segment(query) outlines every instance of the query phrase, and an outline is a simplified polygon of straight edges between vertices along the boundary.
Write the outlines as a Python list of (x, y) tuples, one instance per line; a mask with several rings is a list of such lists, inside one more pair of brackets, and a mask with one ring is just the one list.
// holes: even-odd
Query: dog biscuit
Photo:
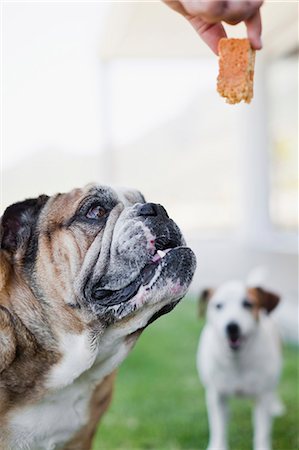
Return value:
[(219, 54), (219, 74), (217, 80), (217, 90), (222, 97), (226, 98), (226, 103), (235, 104), (240, 102), (243, 100), (247, 103), (249, 103), (253, 97), (253, 82), (254, 74), (255, 52), (252, 48), (248, 39), (232, 39), (222, 38), (219, 42), (218, 48)]

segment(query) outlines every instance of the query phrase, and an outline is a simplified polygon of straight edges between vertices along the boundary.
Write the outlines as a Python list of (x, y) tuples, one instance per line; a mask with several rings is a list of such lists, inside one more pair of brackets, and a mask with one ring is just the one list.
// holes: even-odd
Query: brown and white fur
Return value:
[(228, 401), (231, 396), (244, 396), (254, 398), (255, 406), (253, 415), (254, 435), (253, 446), (255, 450), (271, 450), (271, 432), (272, 416), (282, 413), (282, 406), (276, 394), (276, 390), (279, 379), (282, 361), (279, 338), (269, 313), (275, 308), (279, 301), (279, 297), (261, 288), (247, 288), (243, 282), (233, 281), (224, 284), (214, 291), (210, 290), (204, 291), (203, 297), (207, 304), (207, 320), (201, 335), (197, 356), (197, 365), (199, 374), (206, 391), (206, 402), (208, 414), (210, 435), (208, 450), (228, 450), (227, 439)]
[(106, 186), (90, 185), (84, 188), (50, 197), (42, 196), (12, 205), (5, 212), (1, 220), (0, 283), (0, 450), (89, 450), (98, 421), (110, 404), (116, 369), (127, 355), (144, 328), (159, 316), (170, 311), (184, 295), (191, 281), (195, 268), (195, 256), (185, 244), (180, 231), (161, 205), (146, 202), (138, 191), (117, 191)]

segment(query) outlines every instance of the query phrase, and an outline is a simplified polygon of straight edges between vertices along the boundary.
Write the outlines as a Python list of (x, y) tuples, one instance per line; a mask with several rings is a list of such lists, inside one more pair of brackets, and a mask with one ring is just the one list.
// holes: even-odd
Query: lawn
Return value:
[[(94, 441), (93, 450), (137, 450), (141, 449), (166, 450), (197, 450), (205, 449), (208, 438), (208, 429), (203, 390), (199, 382), (195, 366), (195, 355), (199, 336), (202, 325), (196, 318), (196, 303), (186, 299), (172, 313), (162, 317), (148, 328), (139, 339), (134, 349), (119, 370), (113, 402), (98, 431)], [(284, 367), (280, 391), (287, 410), (285, 416), (275, 419), (273, 435), (273, 450), (299, 450), (298, 427), (299, 423), (298, 386), (298, 348), (290, 346), (284, 346)], [(230, 436), (231, 450), (251, 450), (251, 403), (246, 400), (233, 400), (232, 405)]]

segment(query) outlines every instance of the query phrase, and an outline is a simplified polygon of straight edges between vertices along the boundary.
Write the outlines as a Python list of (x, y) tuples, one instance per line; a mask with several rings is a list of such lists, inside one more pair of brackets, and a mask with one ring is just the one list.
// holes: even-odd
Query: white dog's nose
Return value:
[(241, 341), (241, 329), (237, 322), (229, 322), (226, 327), (226, 332), (229, 345), (234, 351), (238, 349), (240, 347)]
[(230, 322), (226, 327), (226, 331), (229, 336), (232, 337), (238, 337), (240, 334), (240, 329), (239, 325), (235, 322)]

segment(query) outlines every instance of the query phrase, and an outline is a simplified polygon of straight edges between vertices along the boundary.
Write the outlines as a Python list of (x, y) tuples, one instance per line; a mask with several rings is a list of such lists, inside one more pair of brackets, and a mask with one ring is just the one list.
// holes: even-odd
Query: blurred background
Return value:
[[(298, 260), (297, 209), (298, 85), (298, 6), (296, 2), (266, 2), (262, 8), (264, 49), (256, 56), (255, 93), (252, 104), (227, 105), (216, 91), (218, 60), (184, 19), (160, 2), (24, 2), (4, 1), (2, 5), (2, 95), (1, 210), (13, 202), (42, 193), (50, 194), (68, 190), (92, 181), (135, 187), (142, 191), (148, 200), (164, 204), (173, 218), (178, 222), (198, 257), (198, 269), (192, 288), (195, 293), (202, 287), (213, 286), (229, 278), (246, 278), (249, 272), (257, 266), (265, 266), (268, 272), (267, 283), (283, 295), (287, 309), (281, 307), (281, 326), (289, 338), (298, 340), (297, 282)], [(246, 37), (245, 26), (241, 25), (226, 28), (230, 37)]]
[[(285, 341), (298, 343), (298, 180), (298, 2), (266, 2), (262, 8), (264, 49), (256, 55), (255, 94), (251, 104), (227, 105), (216, 91), (217, 59), (185, 20), (160, 2), (47, 2), (1, 1), (2, 97), (1, 142), (1, 212), (11, 203), (27, 197), (64, 191), (94, 181), (101, 183), (135, 187), (142, 191), (148, 200), (162, 203), (180, 226), (198, 258), (198, 268), (190, 293), (196, 296), (202, 287), (215, 286), (225, 280), (235, 278), (245, 280), (252, 269), (263, 265), (267, 273), (264, 284), (281, 294), (283, 300), (275, 314)], [(227, 28), (229, 37), (246, 37), (243, 24)]]

